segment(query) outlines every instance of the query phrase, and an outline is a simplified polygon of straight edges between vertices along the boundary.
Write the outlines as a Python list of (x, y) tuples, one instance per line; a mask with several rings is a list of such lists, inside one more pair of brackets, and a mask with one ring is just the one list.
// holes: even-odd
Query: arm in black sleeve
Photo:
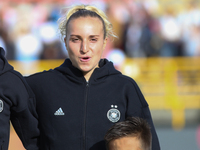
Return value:
[(38, 117), (36, 111), (35, 104), (35, 100), (34, 95), (27, 83), (26, 84), (25, 79), (20, 77), (19, 79), (22, 80), (18, 82), (18, 85), (14, 92), (16, 93), (14, 97), (12, 97), (13, 101), (13, 105), (11, 108), (11, 121), (14, 128), (16, 132), (23, 144), (26, 149), (31, 150), (37, 150), (39, 149), (38, 146), (39, 131), (38, 126)]

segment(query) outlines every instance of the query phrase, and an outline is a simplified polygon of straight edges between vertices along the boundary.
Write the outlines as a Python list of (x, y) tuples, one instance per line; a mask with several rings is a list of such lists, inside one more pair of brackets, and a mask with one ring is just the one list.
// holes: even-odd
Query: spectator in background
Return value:
[(45, 21), (39, 25), (41, 26), (37, 27), (39, 28), (39, 37), (40, 37), (43, 44), (43, 49), (40, 56), (40, 59), (62, 59), (67, 57), (67, 53), (66, 51), (63, 43), (61, 43), (60, 39), (57, 33), (57, 25), (56, 21), (58, 20), (59, 16), (60, 15), (57, 7), (54, 7), (50, 10), (52, 10), (46, 17)]
[(142, 18), (140, 22), (141, 30), (141, 36), (139, 41), (140, 45), (140, 51), (143, 51), (145, 57), (159, 56), (160, 48), (162, 47), (157, 43), (160, 43), (161, 45), (162, 42), (160, 38), (160, 36), (158, 32), (160, 31), (160, 25), (157, 19), (154, 18), (147, 10), (144, 6), (142, 8), (141, 6), (139, 13), (142, 14)]
[(181, 40), (181, 36), (182, 32), (181, 31), (181, 27), (179, 23), (175, 13), (173, 9), (169, 7), (167, 7), (164, 15), (160, 17), (161, 33), (161, 34), (163, 40), (163, 44), (160, 51), (160, 56), (166, 57), (170, 57), (181, 56), (183, 55), (183, 47)]
[(125, 52), (127, 57), (145, 57), (145, 55), (144, 51), (140, 50), (140, 42), (139, 42), (141, 37), (142, 31), (141, 26), (138, 24), (137, 24), (131, 19), (127, 28), (126, 34), (125, 47)]
[(1, 6), (0, 10), (2, 14), (2, 21), (0, 26), (2, 33), (2, 37), (4, 40), (6, 46), (5, 51), (6, 49), (6, 58), (10, 60), (15, 60), (16, 58), (16, 51), (14, 41), (14, 31), (16, 23), (17, 17), (16, 5), (14, 2), (12, 5), (9, 3), (7, 2), (5, 2), (0, 4)]
[(160, 44), (156, 44), (161, 42), (160, 37), (158, 32), (160, 31), (159, 28), (159, 24), (158, 20), (153, 17), (152, 12), (145, 7), (146, 6), (144, 2), (136, 2), (134, 3), (129, 5), (130, 18), (128, 23), (127, 23), (125, 32), (124, 36), (125, 40), (124, 41), (125, 46), (124, 48), (125, 52), (128, 57), (142, 57), (159, 56)]
[(195, 0), (190, 0), (188, 4), (189, 6), (187, 7), (188, 9), (178, 15), (178, 19), (181, 25), (182, 35), (182, 40), (184, 44), (183, 43), (184, 48), (183, 55), (186, 56), (199, 56), (200, 54), (200, 17), (199, 2)]
[(128, 57), (145, 57), (144, 51), (140, 50), (140, 42), (142, 31), (141, 19), (143, 19), (143, 18), (142, 14), (139, 13), (141, 4), (141, 2), (134, 2), (129, 4), (128, 8), (130, 15), (130, 17), (127, 23), (125, 32), (124, 33), (125, 40), (124, 41), (124, 48), (125, 52)]
[(18, 16), (17, 21), (15, 27), (15, 38), (16, 56), (16, 60), (25, 61), (27, 61), (38, 60), (42, 50), (42, 42), (38, 36), (32, 30), (32, 24), (31, 26), (32, 21), (31, 20), (32, 16), (28, 15), (32, 13), (32, 6), (27, 4), (28, 5), (19, 5), (17, 10), (18, 14)]
[(152, 138), (150, 127), (146, 121), (144, 119), (136, 117), (128, 117), (127, 119), (121, 122), (119, 122), (113, 125), (107, 132), (104, 138), (106, 142), (106, 144), (107, 150), (151, 150)]
[(3, 47), (5, 51), (5, 55), (7, 59), (11, 60), (15, 59), (15, 54), (14, 45), (11, 38), (9, 37), (8, 32), (9, 31), (8, 26), (9, 25), (5, 24), (4, 19), (4, 11), (3, 11), (4, 9), (0, 7), (0, 47)]
[(185, 36), (184, 43), (184, 56), (194, 57), (195, 56), (200, 56), (200, 25), (193, 25), (191, 29), (187, 36), (186, 38)]
[(113, 41), (113, 47), (115, 48), (124, 50), (124, 36), (125, 28), (130, 18), (130, 14), (128, 8), (126, 4), (126, 2), (119, 0), (111, 0), (113, 1), (108, 1), (108, 5), (107, 12), (106, 12), (109, 19), (110, 17), (110, 22), (112, 23), (114, 31), (118, 36), (118, 38)]

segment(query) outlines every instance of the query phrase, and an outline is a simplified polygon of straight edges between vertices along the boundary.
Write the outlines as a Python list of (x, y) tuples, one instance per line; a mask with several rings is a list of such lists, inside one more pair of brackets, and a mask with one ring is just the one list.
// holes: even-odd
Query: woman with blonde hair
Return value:
[(131, 116), (136, 116), (144, 118), (150, 124), (153, 137), (153, 150), (159, 150), (159, 143), (152, 120), (148, 105), (134, 80), (122, 74), (114, 68), (113, 63), (101, 57), (109, 37), (117, 37), (113, 32), (112, 26), (103, 12), (94, 6), (79, 5), (71, 8), (59, 21), (59, 29), (69, 55), (62, 65), (54, 69), (34, 74), (26, 78), (26, 79), (36, 96), (36, 107), (39, 118), (39, 126), (41, 133), (40, 144), (42, 150), (99, 150), (105, 150), (106, 148), (104, 140), (104, 136), (106, 132), (114, 123), (125, 120), (126, 117)]

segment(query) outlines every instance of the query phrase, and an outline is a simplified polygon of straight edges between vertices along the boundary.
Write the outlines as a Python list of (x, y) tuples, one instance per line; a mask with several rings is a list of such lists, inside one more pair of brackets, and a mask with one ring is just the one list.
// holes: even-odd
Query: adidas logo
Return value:
[(62, 109), (63, 108), (59, 108), (54, 114), (55, 115), (64, 115), (64, 113)]

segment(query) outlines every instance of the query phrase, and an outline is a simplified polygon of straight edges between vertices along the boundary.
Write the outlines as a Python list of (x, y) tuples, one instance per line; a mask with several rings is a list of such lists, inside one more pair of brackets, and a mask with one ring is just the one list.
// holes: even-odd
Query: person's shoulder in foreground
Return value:
[(4, 49), (0, 47), (0, 146), (2, 150), (7, 150), (8, 148), (9, 143), (10, 127), (10, 120), (17, 134), (21, 140), (25, 148), (29, 150), (37, 150), (38, 148), (38, 143), (39, 133), (37, 115), (35, 108), (35, 105), (34, 96), (30, 88), (23, 77), (19, 72), (15, 71), (13, 67), (9, 64), (5, 57), (5, 53)]
[(148, 123), (143, 119), (138, 117), (128, 117), (127, 119), (121, 122), (119, 122), (113, 125), (107, 132), (104, 138), (106, 142), (106, 144), (107, 150), (151, 150), (152, 138), (150, 127)]

